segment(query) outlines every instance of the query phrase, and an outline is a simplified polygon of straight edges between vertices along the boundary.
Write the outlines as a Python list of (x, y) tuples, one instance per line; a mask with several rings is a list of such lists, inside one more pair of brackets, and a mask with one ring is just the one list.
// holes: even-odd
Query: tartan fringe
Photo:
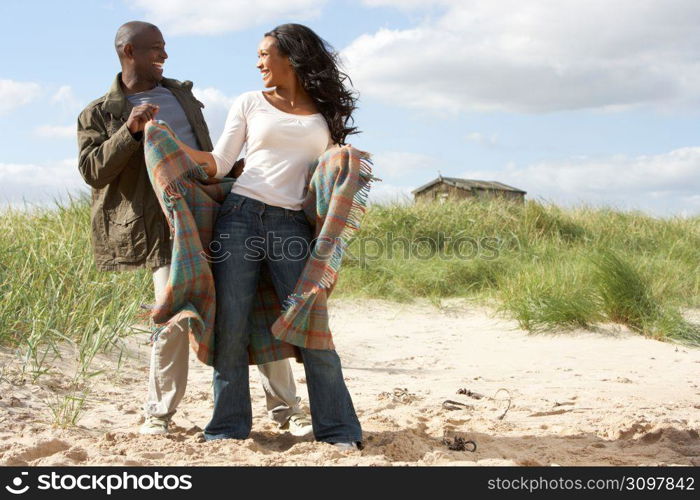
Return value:
[(292, 293), (285, 299), (281, 307), (281, 314), (285, 314), (291, 309), (304, 302), (304, 297), (296, 293)]
[(162, 187), (162, 200), (168, 215), (166, 218), (171, 233), (175, 233), (175, 228), (173, 224), (173, 211), (177, 200), (183, 197), (187, 194), (188, 190), (192, 183), (191, 179), (203, 179), (208, 177), (202, 165), (194, 165), (186, 170), (180, 175)]
[(166, 185), (163, 189), (165, 200), (170, 206), (174, 200), (186, 195), (188, 191), (188, 185), (191, 184), (191, 179), (195, 179), (200, 180), (208, 177), (202, 165), (194, 165), (186, 170), (179, 176)]
[[(339, 235), (335, 238), (333, 252), (318, 283), (313, 288), (312, 295), (323, 289), (330, 289), (335, 282), (341, 265), (343, 256), (354, 233), (360, 229), (360, 222), (366, 211), (368, 197), (372, 181), (380, 180), (373, 176), (371, 154), (359, 150), (360, 162), (360, 169), (357, 181), (359, 186), (353, 197), (352, 203), (343, 228)], [(282, 314), (286, 314), (292, 308), (304, 303), (305, 298), (297, 294), (290, 294), (282, 304)]]
[(157, 325), (152, 327), (151, 330), (151, 334), (149, 338), (150, 343), (153, 343), (157, 341), (160, 335), (167, 326), (167, 324), (163, 324), (165, 325)]
[(350, 209), (343, 228), (335, 241), (333, 252), (319, 283), (319, 288), (324, 289), (328, 289), (335, 283), (344, 253), (354, 233), (360, 229), (360, 222), (366, 210), (367, 201), (372, 181), (376, 179), (372, 174), (372, 163), (370, 154), (365, 152), (360, 151), (360, 171), (358, 177), (359, 188), (354, 195)]

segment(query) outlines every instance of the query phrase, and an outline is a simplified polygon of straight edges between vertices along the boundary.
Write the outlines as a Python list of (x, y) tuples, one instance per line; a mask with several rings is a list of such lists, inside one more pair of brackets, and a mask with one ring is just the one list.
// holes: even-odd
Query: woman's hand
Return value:
[(162, 130), (167, 131), (168, 129), (164, 122), (161, 122), (154, 119), (152, 119), (147, 122), (148, 125), (158, 128)]
[(171, 133), (172, 138), (182, 150), (184, 145), (174, 133), (172, 133), (168, 126), (163, 122), (156, 121), (154, 118), (148, 121), (147, 125), (157, 128), (165, 132)]
[[(164, 122), (157, 121), (154, 119), (148, 121), (148, 125), (155, 127), (163, 131), (170, 132), (171, 132), (169, 128)], [(177, 136), (173, 133), (171, 134), (173, 138), (178, 144), (179, 145), (181, 145), (181, 143)]]
[[(216, 164), (213, 156), (211, 153), (194, 149), (184, 143), (173, 133), (172, 136), (178, 147), (186, 153), (194, 163), (202, 166), (209, 177), (214, 177), (217, 171)], [(153, 126), (165, 131), (170, 131), (168, 127), (165, 124), (153, 121), (148, 122)]]

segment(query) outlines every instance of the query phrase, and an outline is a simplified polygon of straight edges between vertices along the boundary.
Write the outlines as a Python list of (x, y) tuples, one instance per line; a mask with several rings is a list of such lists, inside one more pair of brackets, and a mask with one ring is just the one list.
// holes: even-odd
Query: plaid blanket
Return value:
[[(359, 228), (361, 218), (365, 211), (367, 195), (372, 177), (369, 155), (349, 146), (328, 150), (311, 167), (311, 179), (303, 206), (306, 216), (315, 226), (316, 241), (311, 255), (293, 293), (282, 306), (275, 292), (267, 266), (263, 266), (254, 304), (248, 324), (250, 338), (249, 363), (260, 364), (288, 357), (300, 358), (297, 346), (316, 349), (334, 349), (329, 327), (326, 301), (335, 284), (345, 248), (352, 233)], [(150, 180), (170, 225), (173, 236), (173, 249), (170, 277), (165, 291), (158, 299), (151, 316), (155, 324), (154, 336), (167, 335), (179, 331), (188, 331), (190, 344), (200, 361), (212, 366), (214, 354), (215, 290), (210, 264), (210, 247), (212, 233), (219, 207), (230, 191), (234, 180), (228, 179), (212, 183), (201, 166), (196, 165), (177, 145), (173, 131), (148, 124), (144, 134), (146, 163)]]
[(365, 212), (370, 183), (373, 179), (369, 155), (348, 146), (329, 150), (324, 153), (312, 167), (313, 173), (302, 208), (307, 218), (315, 227), (315, 242), (312, 251), (294, 291), (286, 300), (283, 306), (283, 313), (272, 326), (272, 332), (276, 338), (295, 345), (313, 349), (335, 349), (328, 323), (327, 299), (336, 283), (344, 252), (353, 232), (359, 229), (361, 219)]

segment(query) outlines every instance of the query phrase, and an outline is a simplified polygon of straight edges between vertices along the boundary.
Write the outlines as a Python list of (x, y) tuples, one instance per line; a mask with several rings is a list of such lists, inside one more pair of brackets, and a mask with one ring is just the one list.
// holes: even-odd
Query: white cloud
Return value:
[[(309, 19), (318, 16), (325, 0), (238, 0), (234, 2), (227, 0), (204, 0), (197, 2), (186, 0), (130, 0), (131, 6), (145, 11), (145, 18), (155, 23), (164, 31), (166, 38), (170, 35), (195, 34), (220, 34), (270, 24), (274, 21), (293, 19)], [(268, 29), (275, 27), (270, 25)]]
[(511, 163), (499, 171), (485, 171), (471, 170), (463, 172), (460, 177), (483, 180), (495, 180), (528, 191), (527, 198), (539, 198), (567, 205), (582, 203), (594, 205), (608, 205), (623, 208), (636, 208), (659, 215), (668, 215), (676, 213), (700, 214), (700, 151), (700, 147), (687, 147), (656, 155), (627, 156), (619, 155), (601, 158), (579, 157), (563, 161), (543, 162), (522, 167)]
[(227, 114), (236, 97), (226, 95), (220, 90), (213, 87), (208, 87), (202, 88), (194, 87), (193, 92), (196, 98), (202, 102), (205, 106), (203, 113), (209, 129), (211, 138), (215, 142), (222, 133)]
[(475, 143), (480, 145), (491, 146), (496, 146), (498, 143), (498, 138), (496, 134), (486, 135), (482, 133), (478, 132), (472, 132), (466, 135), (467, 141)]
[(455, 2), (455, 0), (362, 0), (363, 4), (369, 7), (392, 7), (404, 10), (424, 9), (434, 5), (437, 6), (449, 6), (450, 4)]
[(227, 96), (220, 90), (213, 87), (206, 87), (201, 89), (197, 87), (193, 87), (193, 92), (196, 98), (203, 102), (206, 106), (213, 107), (219, 107), (223, 109), (228, 110), (235, 100), (236, 96)]
[(77, 125), (71, 125), (62, 126), (52, 125), (42, 125), (34, 129), (35, 135), (45, 138), (76, 138), (77, 134)]
[(415, 153), (401, 152), (390, 152), (377, 153), (372, 156), (374, 167), (374, 174), (380, 178), (404, 178), (407, 174), (419, 171), (427, 171), (437, 176), (438, 163), (436, 159), (427, 155)]
[(37, 83), (31, 82), (22, 82), (5, 79), (0, 79), (0, 115), (6, 114), (13, 110), (28, 104), (37, 98), (40, 94), (41, 88)]
[(71, 114), (80, 111), (83, 107), (82, 103), (75, 95), (71, 86), (65, 85), (59, 88), (52, 96), (50, 102), (54, 105), (59, 106), (66, 112)]
[(55, 199), (65, 198), (67, 192), (74, 193), (87, 190), (87, 186), (80, 175), (78, 168), (78, 161), (76, 157), (48, 164), (32, 164), (0, 163), (0, 204), (10, 203), (15, 204), (24, 200), (42, 204), (49, 204)]
[(437, 177), (440, 164), (437, 159), (428, 155), (418, 153), (395, 151), (386, 151), (372, 155), (373, 169), (373, 174), (382, 180), (372, 184), (369, 197), (370, 203), (407, 203), (413, 200), (411, 191), (415, 186), (401, 185), (409, 179), (416, 176), (412, 175), (422, 172), (421, 177)]
[(368, 199), (369, 203), (380, 203), (384, 204), (395, 203), (410, 203), (413, 199), (411, 192), (411, 188), (407, 187), (389, 184), (382, 182), (374, 182), (371, 187)]
[[(412, 29), (398, 30), (381, 29), (375, 33), (361, 36), (343, 51), (348, 71), (361, 93), (401, 105), (441, 111), (498, 110), (526, 112), (545, 112), (585, 108), (615, 110), (644, 105), (666, 107), (697, 104), (700, 99), (700, 4), (694, 0), (640, 1), (574, 0), (502, 0), (497, 2), (485, 0), (430, 2), (429, 7), (442, 6), (441, 15), (428, 17)], [(394, 0), (367, 0), (368, 5), (400, 5)]]

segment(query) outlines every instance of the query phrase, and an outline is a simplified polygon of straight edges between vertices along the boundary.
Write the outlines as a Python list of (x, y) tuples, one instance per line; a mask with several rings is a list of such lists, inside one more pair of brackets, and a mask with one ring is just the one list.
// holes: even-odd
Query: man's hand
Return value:
[(245, 160), (246, 159), (242, 158), (235, 162), (233, 167), (230, 173), (230, 176), (237, 178), (241, 175), (244, 169), (245, 165)]
[(157, 105), (149, 104), (143, 104), (133, 108), (127, 120), (126, 125), (131, 134), (134, 135), (139, 132), (143, 132), (144, 129), (147, 122), (155, 117), (158, 112), (159, 108)]

